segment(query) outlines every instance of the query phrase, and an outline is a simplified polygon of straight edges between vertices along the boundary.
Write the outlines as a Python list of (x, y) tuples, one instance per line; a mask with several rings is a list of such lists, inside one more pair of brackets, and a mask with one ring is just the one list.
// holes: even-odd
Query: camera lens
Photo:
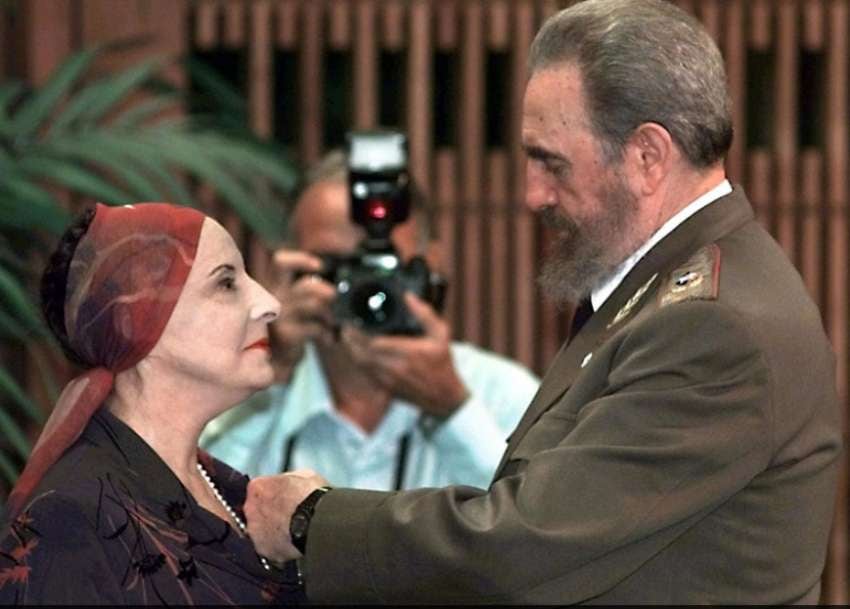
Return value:
[(397, 309), (396, 300), (388, 286), (376, 281), (371, 281), (360, 284), (352, 291), (350, 299), (351, 310), (362, 322), (365, 328), (380, 328), (393, 318)]

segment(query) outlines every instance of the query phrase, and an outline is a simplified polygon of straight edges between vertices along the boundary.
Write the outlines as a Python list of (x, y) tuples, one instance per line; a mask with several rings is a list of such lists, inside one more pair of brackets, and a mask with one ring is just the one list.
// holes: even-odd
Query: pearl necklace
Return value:
[[(225, 499), (216, 487), (208, 473), (201, 463), (197, 463), (197, 469), (211, 490), (213, 494), (231, 518), (236, 524), (241, 532), (247, 537), (247, 528), (246, 524), (238, 515)], [(270, 567), (266, 558), (258, 555), (262, 566), (268, 571), (270, 571)]]

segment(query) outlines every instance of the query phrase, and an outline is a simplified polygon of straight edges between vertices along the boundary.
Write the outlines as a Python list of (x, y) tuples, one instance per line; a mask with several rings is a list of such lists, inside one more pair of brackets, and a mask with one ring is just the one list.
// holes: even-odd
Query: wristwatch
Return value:
[(292, 543), (303, 555), (305, 553), (306, 547), (308, 528), (316, 506), (318, 502), (330, 489), (330, 487), (325, 486), (312, 491), (296, 508), (291, 518), (289, 530)]

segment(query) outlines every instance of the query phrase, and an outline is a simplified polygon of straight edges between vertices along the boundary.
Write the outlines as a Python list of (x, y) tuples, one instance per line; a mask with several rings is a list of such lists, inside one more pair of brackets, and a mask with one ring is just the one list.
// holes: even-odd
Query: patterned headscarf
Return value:
[(37, 441), (23, 472), (9, 496), (6, 515), (10, 520), (19, 514), (28, 498), (46, 472), (73, 443), (112, 390), (115, 375), (137, 364), (152, 350), (166, 326), (193, 264), (205, 215), (194, 209), (162, 203), (143, 203), (114, 208), (97, 203), (95, 215), (87, 231), (79, 242), (69, 266), (64, 311), (65, 326), (70, 346), (92, 368), (69, 382), (61, 394)]

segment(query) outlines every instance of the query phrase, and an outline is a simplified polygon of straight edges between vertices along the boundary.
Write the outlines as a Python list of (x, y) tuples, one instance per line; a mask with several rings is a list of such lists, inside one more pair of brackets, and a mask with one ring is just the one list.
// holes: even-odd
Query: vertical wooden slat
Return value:
[(809, 148), (802, 151), (801, 160), (801, 183), (800, 187), (802, 207), (802, 229), (800, 270), (809, 292), (819, 307), (823, 304), (822, 287), (824, 283), (822, 279), (824, 264), (821, 254), (821, 245), (822, 239), (821, 202), (823, 198), (822, 180), (823, 176), (823, 158), (820, 150)]
[(249, 42), (249, 99), (250, 117), (252, 129), (259, 135), (265, 138), (271, 137), (273, 130), (273, 103), (272, 98), (274, 87), (274, 79), (271, 30), (270, 26), (272, 9), (270, 0), (254, 0), (251, 6), (251, 34)]
[(449, 287), (444, 308), (445, 318), (452, 328), (452, 332), (455, 337), (463, 336), (463, 328), (456, 313), (458, 307), (455, 303), (462, 302), (464, 288), (461, 277), (456, 273), (455, 238), (455, 228), (458, 222), (457, 204), (458, 200), (457, 185), (457, 161), (455, 153), (449, 149), (444, 148), (437, 151), (435, 155), (435, 200), (437, 201), (439, 213), (437, 219), (441, 237), (441, 251), (444, 269), (449, 269)]
[(776, 72), (778, 76), (775, 80), (774, 141), (776, 180), (774, 230), (778, 240), (792, 261), (797, 261), (795, 237), (797, 220), (796, 213), (796, 182), (798, 158), (798, 107), (799, 69), (798, 25), (797, 0), (780, 0), (775, 7), (777, 15), (776, 56)]
[(699, 17), (706, 29), (715, 41), (720, 45), (721, 29), (721, 13), (720, 6), (717, 0), (702, 0), (699, 5)]
[(489, 216), (489, 252), (482, 252), (481, 256), (486, 258), (487, 275), (489, 286), (489, 347), (497, 352), (507, 355), (509, 348), (509, 332), (511, 324), (507, 293), (510, 283), (512, 262), (508, 254), (508, 245), (509, 231), (507, 217), (511, 210), (508, 208), (509, 200), (509, 157), (505, 151), (492, 151), (488, 156), (487, 171), (487, 182), (488, 186), (487, 197), (490, 205)]
[(376, 19), (376, 8), (373, 0), (360, 0), (355, 6), (357, 31), (354, 43), (354, 126), (359, 129), (371, 128), (376, 125), (378, 105), (377, 94), (377, 73), (378, 69), (377, 52)]
[(753, 48), (760, 50), (765, 50), (771, 45), (772, 31), (771, 25), (772, 11), (772, 3), (768, 0), (750, 0), (749, 4), (750, 12), (750, 42)]
[(442, 51), (454, 49), (456, 47), (458, 38), (458, 8), (454, 0), (444, 0), (434, 5), (436, 24), (436, 47)]
[(509, 7), (507, 2), (503, 0), (491, 0), (486, 4), (487, 12), (487, 41), (490, 48), (496, 50), (503, 50), (507, 48), (509, 43), (511, 26), (509, 19)]
[(819, 50), (823, 48), (825, 39), (824, 24), (824, 8), (822, 0), (805, 0), (803, 6), (803, 16), (802, 23), (803, 33), (802, 37), (804, 46), (809, 50)]
[(748, 183), (749, 197), (755, 211), (756, 216), (763, 226), (769, 229), (769, 214), (772, 200), (771, 177), (771, 154), (765, 149), (754, 149), (749, 152)]
[(514, 180), (512, 191), (512, 203), (518, 211), (513, 216), (513, 249), (511, 258), (515, 261), (510, 289), (514, 309), (512, 313), (514, 357), (530, 368), (540, 370), (536, 365), (535, 304), (539, 296), (534, 279), (536, 273), (534, 219), (525, 207), (525, 158), (521, 148), (521, 112), (527, 69), (528, 50), (533, 36), (534, 20), (534, 8), (529, 0), (517, 0), (512, 3), (514, 28), (511, 52), (511, 122), (509, 134), (510, 170)]
[[(348, 0), (334, 0), (328, 7), (328, 47), (336, 50), (345, 49), (349, 47), (351, 43), (352, 34), (351, 30), (352, 20), (352, 9), (353, 3)], [(356, 36), (362, 36), (363, 34), (358, 24)]]
[(432, 123), (432, 67), (431, 6), (428, 0), (415, 0), (410, 5), (410, 39), (407, 60), (408, 64), (407, 85), (407, 127), (409, 138), (410, 166), (411, 176), (426, 198), (432, 193), (431, 180)]
[(484, 68), (483, 8), (479, 0), (468, 0), (463, 6), (464, 35), (461, 42), (461, 97), (459, 143), (461, 171), (463, 222), (457, 226), (460, 233), (457, 245), (462, 262), (465, 291), (460, 315), (465, 331), (464, 339), (480, 344), (486, 316), (483, 298), (484, 292), (482, 278), (482, 215), (482, 175), (484, 135), (483, 131), (484, 93), (485, 89)]
[(241, 0), (229, 0), (225, 3), (224, 10), (224, 26), (223, 41), (225, 46), (233, 48), (237, 48), (241, 46), (245, 43), (246, 33), (246, 21), (245, 12), (246, 4)]
[[(270, 138), (273, 134), (274, 117), (273, 106), (274, 79), (272, 26), (272, 0), (254, 0), (250, 7), (251, 34), (249, 38), (249, 103), (251, 127), (255, 133), (264, 138)], [(248, 259), (251, 273), (257, 281), (264, 285), (271, 285), (270, 260), (264, 243), (256, 236), (252, 235), (249, 245)]]
[(299, 11), (300, 3), (296, 0), (278, 0), (275, 4), (277, 19), (277, 44), (281, 47), (287, 49), (292, 48), (297, 44)]
[(731, 113), (735, 136), (726, 160), (727, 173), (733, 182), (742, 182), (745, 177), (745, 153), (744, 146), (746, 139), (746, 79), (746, 49), (745, 45), (743, 0), (729, 0), (725, 5), (724, 30), (721, 43), (725, 58), (730, 94), (732, 102)]
[(322, 4), (318, 2), (308, 2), (302, 5), (302, 18), (301, 57), (299, 63), (299, 86), (300, 90), (301, 142), (300, 149), (302, 161), (308, 165), (314, 163), (319, 159), (322, 150), (323, 122), (323, 51), (324, 41), (322, 29)]
[[(829, 270), (827, 310), (827, 328), (837, 357), (837, 380), (839, 395), (843, 404), (847, 405), (848, 391), (848, 282), (847, 203), (848, 131), (847, 127), (848, 105), (848, 8), (846, 0), (834, 0), (828, 4), (828, 18), (826, 140), (827, 201), (830, 214), (828, 220), (828, 258)], [(847, 582), (848, 559), (847, 552), (848, 521), (847, 450), (843, 455), (839, 476), (837, 507), (831, 539), (827, 577), (830, 582), (844, 582), (844, 586), (830, 585), (826, 601), (831, 604), (844, 604), (848, 603)], [(842, 411), (842, 428), (847, 441), (847, 408)]]
[(385, 0), (381, 5), (381, 39), (385, 49), (396, 51), (402, 49), (405, 41), (405, 5), (399, 0)]
[(215, 0), (200, 0), (194, 6), (195, 27), (194, 34), (195, 39), (194, 43), (196, 47), (203, 50), (214, 47), (218, 42), (218, 21), (220, 4)]

